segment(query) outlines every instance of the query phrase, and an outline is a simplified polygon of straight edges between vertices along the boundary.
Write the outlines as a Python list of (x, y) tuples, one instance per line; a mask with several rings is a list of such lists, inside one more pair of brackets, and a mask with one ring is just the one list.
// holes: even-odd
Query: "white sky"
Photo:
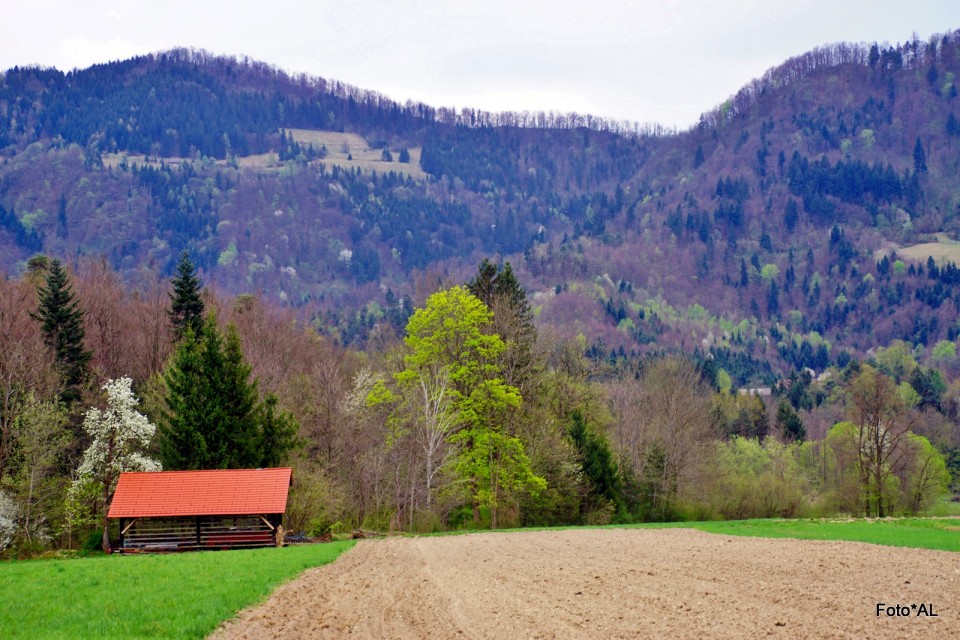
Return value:
[(336, 79), (404, 101), (411, 99), (437, 106), (506, 110), (575, 111), (620, 119), (685, 128), (769, 68), (819, 45), (836, 42), (904, 42), (916, 32), (922, 40), (960, 27), (960, 2), (953, 0), (550, 0), (297, 0), (36, 0), (6, 4), (0, 22), (0, 69), (34, 63), (66, 70), (181, 46), (206, 49), (216, 54), (245, 55), (288, 71)]

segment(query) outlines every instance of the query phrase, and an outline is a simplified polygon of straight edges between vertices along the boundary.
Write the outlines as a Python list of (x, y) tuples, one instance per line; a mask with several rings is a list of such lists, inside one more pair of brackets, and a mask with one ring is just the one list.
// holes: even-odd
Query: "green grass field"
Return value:
[(960, 520), (949, 518), (903, 518), (898, 519), (866, 520), (862, 519), (840, 520), (761, 520), (697, 522), (637, 525), (643, 527), (679, 527), (692, 528), (716, 534), (776, 538), (788, 538), (826, 540), (855, 541), (901, 547), (911, 547), (960, 552)]
[(327, 544), (295, 546), (287, 548), (140, 556), (108, 556), (66, 560), (43, 560), (0, 563), (0, 638), (203, 638), (238, 611), (263, 599), (279, 585), (309, 568), (329, 563), (355, 543), (346, 541)]

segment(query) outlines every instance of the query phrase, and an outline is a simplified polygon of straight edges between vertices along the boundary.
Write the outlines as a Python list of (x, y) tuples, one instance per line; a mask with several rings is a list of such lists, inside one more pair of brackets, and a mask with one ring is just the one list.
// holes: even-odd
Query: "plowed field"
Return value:
[[(363, 541), (333, 564), (313, 569), (277, 590), (265, 603), (245, 611), (216, 632), (214, 638), (701, 638), (960, 638), (960, 554), (845, 542), (760, 539), (718, 535), (683, 529), (591, 530), (583, 529)], [(908, 617), (877, 616), (878, 604), (907, 606)]]

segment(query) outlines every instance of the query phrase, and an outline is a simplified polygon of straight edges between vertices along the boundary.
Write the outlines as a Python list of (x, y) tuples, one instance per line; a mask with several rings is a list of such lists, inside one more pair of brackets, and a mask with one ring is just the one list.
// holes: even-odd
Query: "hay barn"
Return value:
[(282, 542), (282, 520), (292, 479), (292, 470), (288, 468), (151, 472), (126, 472), (121, 474), (107, 517), (119, 521), (121, 551), (130, 552), (246, 548), (274, 546)]

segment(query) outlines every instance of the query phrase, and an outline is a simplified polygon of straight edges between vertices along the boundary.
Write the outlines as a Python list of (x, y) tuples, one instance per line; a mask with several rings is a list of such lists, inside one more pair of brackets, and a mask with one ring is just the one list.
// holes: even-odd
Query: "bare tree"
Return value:
[(35, 323), (29, 315), (30, 309), (36, 308), (36, 290), (28, 280), (14, 282), (0, 279), (0, 479), (5, 473), (12, 442), (14, 422), (36, 398), (49, 398), (56, 394), (58, 383), (51, 352), (44, 343)]
[(676, 498), (684, 491), (693, 489), (706, 462), (711, 455), (716, 438), (710, 416), (710, 391), (694, 365), (687, 360), (676, 358), (665, 358), (649, 364), (640, 382), (624, 382), (614, 387), (610, 398), (615, 419), (612, 429), (613, 440), (624, 462), (629, 465), (644, 494), (639, 497), (656, 518), (668, 517)]
[(909, 430), (905, 415), (905, 409), (892, 379), (866, 364), (860, 374), (849, 384), (851, 421), (857, 426), (858, 462), (863, 511), (867, 516), (886, 517), (896, 502), (895, 491), (889, 486), (895, 464), (905, 451), (901, 444)]

